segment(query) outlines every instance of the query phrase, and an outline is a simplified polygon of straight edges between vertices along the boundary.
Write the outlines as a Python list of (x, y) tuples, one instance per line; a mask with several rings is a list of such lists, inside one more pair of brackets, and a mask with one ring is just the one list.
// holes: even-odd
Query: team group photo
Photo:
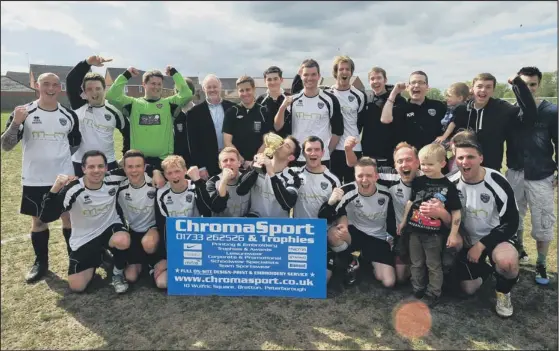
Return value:
[[(62, 48), (69, 66), (28, 65), (29, 72), (2, 72), (2, 349), (470, 349), (557, 349), (557, 220), (558, 146), (557, 71), (533, 56), (506, 64), (507, 72), (479, 64), (454, 81), (420, 63), (396, 68), (388, 57), (363, 59), (357, 48), (347, 44), (326, 54), (307, 48), (288, 60), (260, 59), (259, 66), (238, 70), (235, 78), (225, 78), (218, 69), (194, 77), (196, 58), (158, 57), (150, 67), (135, 66), (126, 53)], [(202, 18), (219, 4), (177, 3), (177, 11), (199, 10)], [(17, 22), (20, 8), (2, 3), (2, 16)], [(223, 3), (230, 11), (265, 9), (243, 3)], [(371, 12), (397, 3), (365, 4)], [(518, 39), (540, 37), (539, 32), (522, 33), (518, 28)], [(124, 10), (118, 3), (87, 5)], [(2, 26), (2, 38), (19, 34)], [(52, 4), (43, 8), (46, 14), (58, 8)], [(2, 61), (10, 56), (2, 44)], [(524, 4), (527, 10), (545, 4)]]

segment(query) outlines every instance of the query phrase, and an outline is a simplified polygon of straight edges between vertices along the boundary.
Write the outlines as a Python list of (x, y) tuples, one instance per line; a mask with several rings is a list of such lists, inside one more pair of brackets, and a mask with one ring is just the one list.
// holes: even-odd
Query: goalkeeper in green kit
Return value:
[(139, 71), (133, 67), (128, 68), (124, 73), (118, 76), (106, 94), (106, 99), (112, 104), (122, 107), (122, 112), (130, 120), (130, 148), (139, 150), (144, 153), (146, 162), (161, 170), (161, 162), (165, 157), (174, 153), (174, 118), (181, 112), (181, 107), (192, 100), (192, 92), (182, 76), (174, 67), (166, 66), (166, 75), (172, 76), (178, 93), (170, 97), (162, 98), (163, 80), (163, 75), (159, 70), (146, 71), (142, 78), (142, 85), (146, 95), (141, 98), (136, 98), (125, 95), (124, 88), (129, 79), (139, 75)]

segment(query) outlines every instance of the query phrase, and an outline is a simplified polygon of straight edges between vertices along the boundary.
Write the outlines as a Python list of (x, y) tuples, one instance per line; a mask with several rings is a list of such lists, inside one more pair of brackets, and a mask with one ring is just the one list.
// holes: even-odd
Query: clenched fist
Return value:
[(359, 140), (357, 137), (353, 136), (350, 136), (345, 140), (344, 147), (347, 150), (353, 150), (354, 147), (359, 144)]
[(394, 90), (396, 93), (400, 93), (406, 89), (407, 85), (406, 83), (400, 82), (394, 86)]
[(22, 124), (24, 122), (28, 115), (28, 112), (25, 106), (17, 106), (14, 110), (14, 115), (13, 122), (17, 124), (18, 125)]
[(222, 181), (226, 182), (233, 179), (234, 178), (234, 174), (232, 170), (229, 168), (224, 168), (222, 172)]
[(65, 186), (70, 182), (78, 178), (74, 176), (63, 175), (65, 174), (59, 174), (56, 179), (54, 184), (51, 189), (51, 192), (56, 193), (58, 192)]
[(286, 108), (291, 104), (293, 100), (293, 96), (287, 96), (284, 100), (281, 106), (281, 107)]
[(193, 166), (189, 168), (187, 172), (187, 176), (194, 182), (199, 181), (197, 180), (201, 179), (200, 174), (200, 172), (197, 166)]
[(132, 75), (130, 76), (135, 77), (139, 75), (140, 74), (139, 70), (133, 67), (130, 67), (126, 70)]
[(344, 194), (344, 191), (340, 188), (335, 188), (332, 193), (328, 201), (328, 204), (332, 206), (333, 205), (339, 202), (342, 198)]

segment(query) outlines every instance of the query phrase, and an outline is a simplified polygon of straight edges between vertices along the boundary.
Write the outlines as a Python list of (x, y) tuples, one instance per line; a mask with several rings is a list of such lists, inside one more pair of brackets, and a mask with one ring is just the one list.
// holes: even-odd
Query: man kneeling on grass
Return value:
[(69, 286), (72, 291), (81, 292), (85, 290), (92, 279), (96, 270), (101, 264), (103, 251), (108, 248), (114, 256), (114, 265), (112, 283), (117, 293), (125, 293), (128, 289), (128, 284), (125, 279), (123, 271), (127, 260), (126, 253), (130, 245), (130, 235), (116, 209), (117, 201), (116, 193), (123, 177), (107, 174), (107, 158), (102, 152), (95, 150), (84, 153), (81, 162), (84, 176), (78, 179), (64, 175), (59, 175), (49, 192), (44, 197), (40, 219), (46, 223), (54, 221), (59, 217), (61, 213), (69, 211), (71, 221), (73, 225), (69, 241), (69, 245), (71, 249), (69, 260), (68, 279)]

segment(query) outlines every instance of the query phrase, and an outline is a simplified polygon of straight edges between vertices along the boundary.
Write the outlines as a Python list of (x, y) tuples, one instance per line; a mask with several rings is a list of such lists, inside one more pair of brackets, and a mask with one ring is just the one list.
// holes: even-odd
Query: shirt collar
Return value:
[(218, 106), (222, 103), (223, 99), (221, 98), (220, 97), (220, 101), (216, 104), (211, 103), (208, 98), (207, 100), (206, 98), (206, 102), (207, 102), (209, 106), (217, 107)]

